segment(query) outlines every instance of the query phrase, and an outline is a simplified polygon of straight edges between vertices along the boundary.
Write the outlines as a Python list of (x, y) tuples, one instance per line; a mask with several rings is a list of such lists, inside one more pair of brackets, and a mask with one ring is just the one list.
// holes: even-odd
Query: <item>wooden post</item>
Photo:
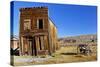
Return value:
[(29, 44), (30, 46), (29, 42), (29, 38), (27, 38), (27, 52), (28, 54), (26, 55), (30, 55), (30, 51), (29, 46), (30, 48)]
[(22, 46), (21, 41), (21, 37), (19, 37), (19, 48), (20, 52), (19, 50), (20, 56), (22, 56)]
[(30, 42), (30, 55), (32, 55), (32, 39)]
[(36, 50), (36, 46), (35, 37), (33, 37), (32, 40), (32, 55), (35, 56)]
[(20, 46), (21, 50), (21, 55), (25, 54), (24, 53), (24, 48), (23, 41), (23, 37), (21, 37), (21, 48)]
[(46, 45), (45, 36), (43, 36), (43, 40), (44, 50), (46, 50)]
[(30, 48), (32, 48), (31, 44), (32, 46), (32, 42), (31, 39), (28, 39), (28, 54), (31, 55), (32, 55), (32, 49)]
[(41, 45), (42, 50), (44, 50), (44, 47), (43, 36), (40, 37)]
[(44, 36), (45, 48), (47, 51), (48, 49), (48, 43), (47, 36)]
[(28, 39), (28, 54), (31, 55), (31, 49), (32, 51), (31, 46), (31, 41), (32, 40)]
[(38, 57), (38, 38), (35, 36), (36, 48), (36, 54)]

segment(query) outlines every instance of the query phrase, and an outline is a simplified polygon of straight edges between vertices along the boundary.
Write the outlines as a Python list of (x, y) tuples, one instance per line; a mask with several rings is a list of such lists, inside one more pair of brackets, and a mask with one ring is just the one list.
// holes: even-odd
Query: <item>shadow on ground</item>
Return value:
[(63, 55), (77, 55), (77, 53), (60, 53)]

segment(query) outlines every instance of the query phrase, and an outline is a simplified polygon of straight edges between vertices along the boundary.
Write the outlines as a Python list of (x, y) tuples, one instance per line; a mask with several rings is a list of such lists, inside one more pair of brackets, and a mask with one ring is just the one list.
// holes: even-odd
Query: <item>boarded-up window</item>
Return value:
[(30, 29), (32, 27), (30, 26), (31, 20), (29, 19), (25, 19), (24, 22), (24, 30)]

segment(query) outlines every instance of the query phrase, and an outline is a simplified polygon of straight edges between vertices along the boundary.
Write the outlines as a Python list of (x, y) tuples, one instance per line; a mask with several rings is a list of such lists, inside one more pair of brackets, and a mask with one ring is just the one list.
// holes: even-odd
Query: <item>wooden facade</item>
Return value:
[(20, 11), (20, 30), (19, 35), (20, 51), (20, 55), (24, 56), (25, 55), (35, 56), (42, 55), (47, 54), (45, 55), (50, 55), (54, 52), (59, 48), (57, 41), (57, 29), (55, 25), (53, 23), (49, 18), (48, 13), (48, 8), (46, 7), (34, 7), (30, 8), (21, 8)]

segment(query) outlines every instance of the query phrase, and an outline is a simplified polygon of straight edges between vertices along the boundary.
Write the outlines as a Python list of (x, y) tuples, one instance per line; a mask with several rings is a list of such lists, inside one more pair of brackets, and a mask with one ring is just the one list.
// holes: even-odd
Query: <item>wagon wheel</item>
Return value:
[(91, 55), (92, 53), (92, 52), (89, 46), (87, 46), (86, 53), (87, 55)]

